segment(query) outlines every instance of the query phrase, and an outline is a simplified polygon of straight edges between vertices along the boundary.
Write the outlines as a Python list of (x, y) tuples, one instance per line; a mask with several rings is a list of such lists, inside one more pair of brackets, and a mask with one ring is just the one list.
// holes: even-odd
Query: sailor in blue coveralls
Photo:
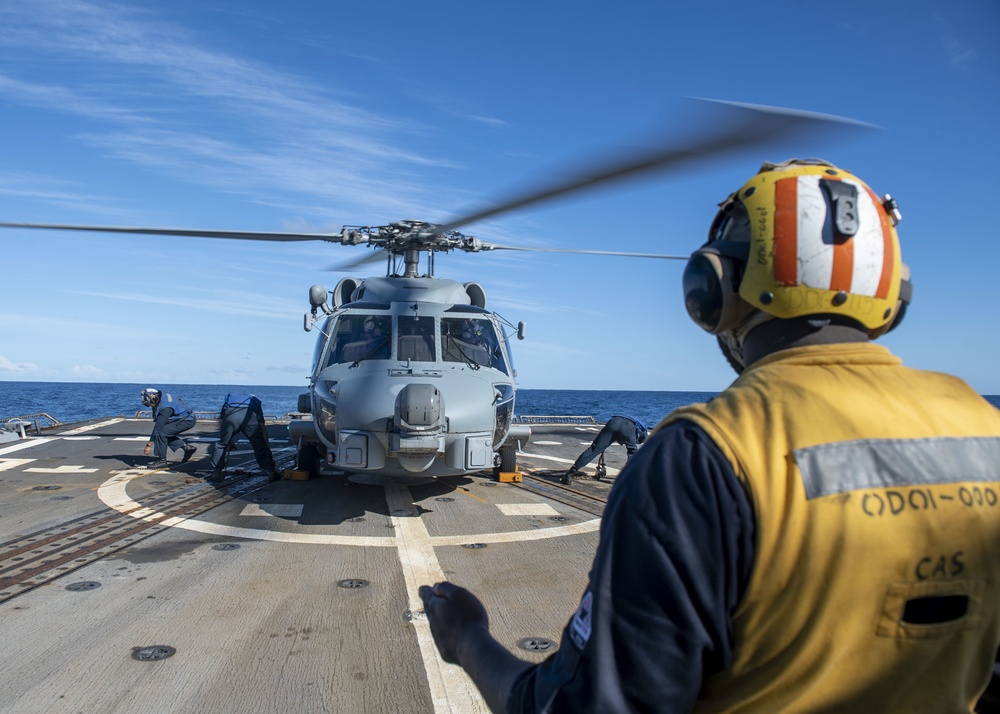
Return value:
[(645, 440), (648, 432), (645, 426), (638, 420), (627, 416), (617, 415), (609, 419), (592, 443), (576, 460), (571, 468), (562, 478), (563, 483), (569, 483), (570, 478), (577, 474), (581, 468), (589, 463), (614, 443), (623, 444), (626, 448), (628, 460)]
[(233, 446), (241, 433), (246, 436), (253, 449), (257, 464), (269, 476), (270, 480), (275, 481), (281, 478), (276, 468), (272, 453), (269, 446), (261, 401), (253, 394), (228, 394), (220, 412), (220, 431), (219, 440), (211, 445), (209, 456), (213, 471), (212, 482), (219, 482), (223, 480), (223, 471), (226, 465), (226, 454)]
[(196, 451), (196, 447), (177, 435), (195, 427), (196, 421), (193, 411), (179, 398), (154, 388), (148, 388), (141, 392), (142, 404), (152, 408), (154, 426), (149, 440), (143, 452), (147, 457), (152, 449), (156, 463), (161, 465), (166, 463), (167, 449), (174, 450), (183, 449), (182, 463), (189, 461)]

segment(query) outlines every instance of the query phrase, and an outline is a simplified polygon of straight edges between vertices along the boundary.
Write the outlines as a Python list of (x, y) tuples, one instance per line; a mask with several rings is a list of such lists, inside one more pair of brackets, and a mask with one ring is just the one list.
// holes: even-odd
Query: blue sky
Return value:
[[(496, 243), (541, 247), (688, 254), (703, 242), (717, 205), (768, 160), (821, 155), (900, 201), (903, 256), (913, 272), (915, 300), (902, 327), (882, 340), (911, 366), (957, 373), (983, 394), (1000, 394), (996, 269), (1000, 262), (996, 216), (1000, 102), (1000, 4), (994, 1), (813, 3), (781, 0), (765, 4), (586, 1), (509, 2), (348, 2), (4, 0), (0, 7), (0, 220), (270, 231), (338, 231), (343, 224), (378, 225), (407, 217), (440, 222), (566, 176), (595, 158), (684, 137), (696, 129), (688, 97), (704, 97), (836, 114), (881, 127), (845, 136), (800, 138), (640, 182), (623, 183), (467, 226), (462, 231)], [(0, 237), (0, 380), (306, 385), (315, 334), (301, 329), (310, 284), (332, 288), (343, 275), (323, 269), (360, 256), (361, 247), (4, 230)], [(688, 320), (679, 294), (683, 262), (533, 253), (438, 255), (436, 275), (483, 284), (492, 309), (527, 326), (527, 340), (514, 344), (520, 387), (565, 389), (721, 390), (734, 378), (712, 339)]]

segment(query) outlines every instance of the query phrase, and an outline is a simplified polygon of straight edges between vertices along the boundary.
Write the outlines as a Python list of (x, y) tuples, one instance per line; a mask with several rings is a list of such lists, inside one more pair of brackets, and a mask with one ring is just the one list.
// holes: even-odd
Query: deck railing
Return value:
[(33, 413), (35, 414), (22, 415), (0, 419), (0, 427), (4, 427), (10, 431), (18, 431), (23, 435), (27, 430), (31, 430), (36, 434), (40, 433), (40, 429), (59, 425), (63, 423), (46, 413)]
[(576, 415), (521, 415), (514, 417), (513, 422), (520, 424), (596, 424), (597, 422), (593, 416)]

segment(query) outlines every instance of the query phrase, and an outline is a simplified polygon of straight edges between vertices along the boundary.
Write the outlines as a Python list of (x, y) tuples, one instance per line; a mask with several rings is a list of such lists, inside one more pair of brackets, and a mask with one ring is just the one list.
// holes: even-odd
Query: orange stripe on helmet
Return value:
[(798, 280), (797, 271), (797, 232), (798, 218), (797, 203), (798, 177), (782, 178), (775, 182), (774, 245), (774, 278), (777, 285), (796, 285)]
[(866, 184), (862, 184), (872, 200), (879, 215), (883, 244), (883, 265), (875, 297), (885, 300), (888, 296), (891, 284), (894, 259), (894, 247), (892, 239), (892, 228), (889, 217), (884, 208), (882, 202)]

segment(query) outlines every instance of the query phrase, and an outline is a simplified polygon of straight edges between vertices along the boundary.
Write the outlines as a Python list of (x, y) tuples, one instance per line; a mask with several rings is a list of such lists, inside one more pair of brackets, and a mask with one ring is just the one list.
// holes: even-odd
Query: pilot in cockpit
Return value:
[(461, 336), (462, 341), (472, 345), (486, 347), (487, 340), (485, 339), (482, 326), (471, 320), (465, 320), (462, 327)]
[(375, 321), (377, 320), (373, 317), (369, 317), (364, 322), (363, 328), (364, 332), (364, 339), (379, 339), (385, 335), (385, 330), (383, 324), (384, 320)]

